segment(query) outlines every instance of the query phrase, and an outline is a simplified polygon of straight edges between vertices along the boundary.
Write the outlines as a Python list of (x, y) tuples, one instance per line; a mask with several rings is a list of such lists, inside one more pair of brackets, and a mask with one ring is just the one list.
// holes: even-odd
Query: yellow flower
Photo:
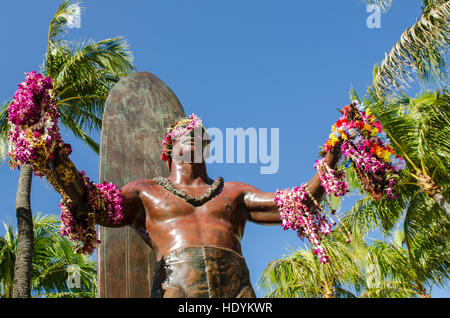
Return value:
[(347, 134), (344, 132), (342, 132), (341, 137), (344, 139), (342, 140), (347, 140), (348, 138)]
[(33, 132), (32, 134), (31, 130), (27, 130), (26, 132), (26, 136), (28, 140), (32, 139), (33, 137)]
[(334, 147), (334, 145), (340, 140), (337, 138), (333, 135), (327, 142), (330, 147)]
[(378, 146), (376, 146), (376, 154), (379, 158), (383, 158), (383, 155), (384, 149)]
[(390, 160), (390, 152), (388, 151), (384, 151), (383, 158), (383, 159), (385, 162), (389, 162)]

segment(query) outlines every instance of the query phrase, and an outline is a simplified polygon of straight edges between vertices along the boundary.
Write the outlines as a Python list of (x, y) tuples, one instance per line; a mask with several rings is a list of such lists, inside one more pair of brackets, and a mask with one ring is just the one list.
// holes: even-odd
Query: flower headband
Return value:
[(168, 127), (161, 145), (162, 146), (161, 151), (162, 151), (161, 158), (164, 161), (168, 161), (168, 165), (170, 170), (172, 148), (173, 144), (173, 140), (175, 140), (187, 133), (187, 132), (196, 128), (203, 127), (201, 119), (194, 114), (192, 114), (188, 117), (180, 120), (174, 123), (169, 129)]

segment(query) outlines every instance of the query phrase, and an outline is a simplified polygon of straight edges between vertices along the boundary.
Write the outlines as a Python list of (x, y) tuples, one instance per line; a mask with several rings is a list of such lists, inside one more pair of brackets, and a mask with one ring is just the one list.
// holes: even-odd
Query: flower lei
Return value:
[(190, 115), (190, 116), (174, 123), (171, 127), (167, 128), (164, 138), (161, 145), (161, 159), (164, 161), (168, 161), (169, 170), (170, 168), (171, 158), (171, 154), (173, 143), (173, 141), (182, 136), (188, 131), (192, 130), (196, 128), (202, 127), (202, 123), (199, 117), (193, 114)]
[(325, 190), (328, 195), (334, 194), (336, 196), (345, 196), (346, 193), (349, 192), (347, 183), (345, 179), (345, 172), (341, 170), (335, 170), (330, 168), (326, 163), (326, 158), (324, 157), (314, 163), (314, 167), (319, 173), (319, 179), (322, 186)]
[[(60, 233), (75, 242), (74, 251), (90, 255), (99, 242), (96, 238), (95, 225), (97, 220), (107, 219), (111, 222), (118, 223), (123, 219), (122, 197), (120, 189), (114, 185), (105, 183), (97, 184), (90, 182), (84, 172), (77, 171), (73, 164), (68, 158), (72, 151), (71, 146), (62, 141), (58, 125), (59, 114), (49, 92), (53, 89), (52, 79), (34, 71), (27, 74), (25, 80), (20, 85), (8, 110), (8, 120), (10, 128), (7, 134), (9, 163), (13, 170), (24, 164), (30, 164), (35, 175), (41, 177), (46, 176), (57, 192), (61, 194), (62, 200), (60, 204), (61, 212), (61, 222)], [(60, 183), (68, 185), (75, 180), (76, 173), (83, 183), (90, 211), (84, 220), (79, 221), (74, 218), (70, 211), (72, 202)], [(65, 158), (64, 162), (52, 168), (49, 161), (56, 155)]]
[[(329, 257), (326, 252), (325, 248), (321, 244), (322, 238), (328, 236), (332, 231), (332, 226), (336, 225), (336, 221), (333, 220), (330, 215), (325, 212), (320, 205), (309, 192), (305, 183), (299, 187), (295, 187), (291, 189), (279, 190), (276, 191), (274, 200), (280, 211), (280, 217), (282, 221), (282, 226), (284, 230), (291, 229), (297, 231), (297, 235), (302, 239), (307, 237), (313, 248), (313, 253), (319, 257), (320, 262), (324, 264), (329, 262)], [(314, 208), (310, 209), (308, 199), (311, 199), (314, 204)], [(344, 236), (350, 243), (350, 238), (344, 232)], [(334, 209), (331, 214), (335, 214)], [(348, 232), (349, 236), (352, 233)], [(338, 220), (340, 219), (336, 216)]]
[(63, 236), (68, 236), (69, 239), (75, 242), (74, 247), (74, 251), (78, 253), (88, 254), (92, 254), (97, 245), (101, 243), (97, 238), (95, 227), (98, 221), (103, 221), (107, 220), (115, 224), (120, 223), (123, 219), (123, 212), (122, 197), (120, 188), (111, 183), (96, 184), (91, 182), (84, 171), (78, 171), (78, 175), (82, 181), (88, 203), (89, 211), (86, 219), (79, 223), (72, 215), (68, 206), (64, 201), (60, 203), (61, 213), (61, 221), (60, 234)]
[[(313, 248), (313, 253), (319, 257), (320, 262), (324, 264), (329, 262), (329, 258), (325, 249), (321, 244), (321, 240), (332, 232), (332, 226), (336, 225), (336, 221), (333, 220), (330, 215), (325, 212), (321, 206), (308, 191), (306, 182), (299, 187), (295, 187), (291, 189), (279, 190), (276, 191), (274, 200), (280, 211), (280, 216), (284, 230), (291, 229), (297, 231), (297, 235), (302, 239), (307, 237)], [(318, 171), (320, 183), (328, 195), (343, 196), (348, 192), (348, 186), (345, 180), (345, 172), (331, 169), (326, 163), (326, 157), (316, 161), (314, 166)], [(351, 232), (347, 230), (347, 236), (344, 232), (343, 234), (348, 244), (350, 241)], [(308, 199), (314, 202), (313, 209), (309, 209), (311, 204)], [(340, 221), (334, 210), (330, 212)]]
[[(399, 171), (405, 168), (405, 162), (400, 156), (396, 155), (393, 149), (389, 146), (390, 142), (383, 130), (380, 122), (360, 105), (358, 101), (353, 101), (350, 105), (346, 105), (341, 111), (342, 116), (332, 128), (332, 132), (324, 146), (324, 152), (323, 157), (315, 162), (314, 167), (318, 172), (320, 183), (328, 195), (343, 196), (349, 191), (344, 170), (334, 170), (327, 166), (325, 155), (336, 145), (340, 145), (341, 150), (348, 163), (353, 163), (364, 188), (376, 199), (386, 196), (390, 200), (396, 198), (393, 188), (397, 182)], [(308, 191), (306, 183), (301, 186), (283, 190), (277, 190), (274, 200), (279, 209), (283, 228), (295, 230), (300, 238), (308, 237), (313, 249), (313, 253), (319, 257), (320, 262), (324, 264), (329, 262), (329, 258), (321, 243), (322, 238), (330, 234), (335, 221), (328, 221), (327, 214)], [(350, 241), (351, 232), (347, 230), (346, 241)], [(309, 208), (310, 204), (308, 198), (314, 202), (313, 210)], [(335, 214), (334, 209), (331, 214)]]
[(398, 173), (405, 168), (405, 163), (404, 159), (395, 153), (379, 121), (356, 100), (346, 106), (340, 111), (342, 115), (340, 119), (332, 127), (332, 132), (323, 147), (325, 155), (333, 147), (339, 143), (342, 152), (347, 161), (346, 165), (353, 164), (364, 189), (369, 192), (372, 197), (376, 199), (380, 199), (385, 196), (390, 200), (395, 199), (397, 196), (393, 190), (398, 181)]
[(10, 127), (7, 135), (9, 163), (13, 170), (24, 164), (29, 164), (33, 167), (34, 174), (41, 177), (48, 174), (50, 170), (48, 159), (52, 159), (56, 153), (62, 154), (67, 156), (72, 152), (71, 146), (63, 142), (57, 125), (59, 114), (50, 96), (49, 91), (53, 88), (51, 79), (33, 71), (27, 74), (25, 80), (20, 85), (8, 110), (8, 120)]

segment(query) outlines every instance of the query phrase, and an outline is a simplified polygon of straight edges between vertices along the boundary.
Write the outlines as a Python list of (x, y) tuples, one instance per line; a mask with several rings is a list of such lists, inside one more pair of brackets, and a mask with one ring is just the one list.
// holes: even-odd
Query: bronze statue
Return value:
[[(166, 178), (147, 179), (133, 181), (122, 187), (124, 218), (120, 224), (114, 224), (105, 220), (98, 223), (103, 226), (112, 227), (129, 225), (142, 235), (155, 251), (158, 263), (152, 290), (152, 297), (256, 297), (250, 282), (249, 274), (245, 261), (242, 255), (240, 242), (243, 236), (246, 221), (269, 225), (281, 223), (278, 209), (274, 202), (274, 193), (260, 191), (256, 187), (240, 182), (224, 182), (220, 177), (213, 181), (207, 174), (204, 158), (196, 163), (193, 157), (198, 146), (204, 145), (203, 140), (199, 140), (193, 130), (188, 130), (178, 139), (173, 141), (171, 152), (176, 155), (170, 162), (170, 176)], [(83, 219), (83, 215), (87, 210), (85, 194), (81, 185), (76, 181), (64, 189), (74, 203), (70, 212), (78, 219)], [(322, 199), (324, 192), (317, 173), (308, 182), (309, 193), (318, 201)], [(340, 157), (338, 148), (327, 155), (327, 164), (334, 169)], [(189, 158), (183, 161), (175, 158)], [(62, 157), (54, 160), (64, 160)]]

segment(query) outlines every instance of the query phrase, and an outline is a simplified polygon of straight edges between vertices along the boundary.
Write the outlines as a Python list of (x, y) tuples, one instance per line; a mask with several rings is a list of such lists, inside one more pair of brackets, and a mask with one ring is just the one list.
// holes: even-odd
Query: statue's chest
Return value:
[(148, 210), (149, 210), (151, 219), (158, 222), (163, 222), (171, 219), (184, 217), (188, 220), (194, 218), (216, 218), (229, 221), (232, 217), (238, 205), (238, 198), (234, 198), (222, 193), (216, 195), (203, 203), (187, 202), (185, 198), (180, 197), (172, 193), (165, 191), (160, 194), (158, 198), (153, 198)]

